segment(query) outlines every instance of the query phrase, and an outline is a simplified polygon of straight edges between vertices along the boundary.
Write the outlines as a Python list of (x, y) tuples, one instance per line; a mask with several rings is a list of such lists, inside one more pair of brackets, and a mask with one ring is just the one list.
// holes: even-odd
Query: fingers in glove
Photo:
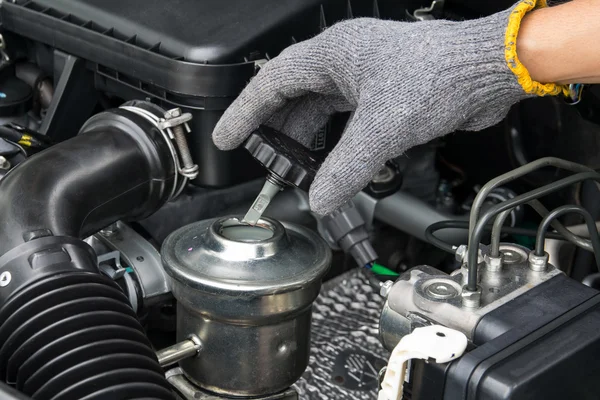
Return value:
[(342, 96), (326, 96), (315, 93), (310, 93), (298, 99), (290, 102), (286, 108), (274, 116), (267, 124), (267, 125), (284, 133), (297, 141), (307, 147), (311, 145), (317, 132), (327, 123), (331, 115), (337, 112), (351, 111), (353, 108)]
[(223, 150), (230, 150), (240, 145), (253, 131), (273, 117), (275, 113), (283, 109), (291, 99), (297, 98), (311, 92), (326, 94), (332, 94), (336, 92), (337, 88), (327, 73), (328, 69), (323, 67), (323, 61), (310, 40), (288, 47), (280, 56), (268, 62), (225, 112), (213, 131), (213, 140), (216, 146)]
[(372, 113), (360, 107), (353, 116), (347, 128), (337, 145), (330, 153), (319, 170), (309, 192), (309, 201), (311, 210), (320, 215), (326, 215), (337, 209), (353, 197), (368, 184), (373, 177), (384, 165), (387, 160), (392, 157), (391, 146), (387, 145), (381, 134), (375, 130), (386, 129), (382, 126), (375, 128), (371, 122), (378, 122), (385, 121), (385, 117), (376, 116)]

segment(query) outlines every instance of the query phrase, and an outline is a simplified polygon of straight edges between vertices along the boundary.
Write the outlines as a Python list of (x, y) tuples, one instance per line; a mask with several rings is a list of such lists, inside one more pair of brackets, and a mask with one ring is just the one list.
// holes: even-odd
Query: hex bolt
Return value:
[(463, 263), (466, 257), (467, 253), (467, 246), (465, 245), (461, 245), (456, 249), (455, 254), (455, 258), (457, 262)]
[(0, 287), (5, 287), (9, 285), (12, 279), (12, 276), (10, 272), (8, 271), (6, 271), (1, 274), (0, 275)]
[(380, 291), (380, 295), (385, 298), (388, 296), (391, 290), (394, 283), (393, 281), (389, 280), (387, 281), (382, 283), (381, 286)]

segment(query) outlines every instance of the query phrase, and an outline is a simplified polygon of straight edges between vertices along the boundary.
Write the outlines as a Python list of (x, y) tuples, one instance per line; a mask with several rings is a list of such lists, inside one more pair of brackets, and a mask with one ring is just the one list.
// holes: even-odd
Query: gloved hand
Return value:
[(516, 40), (520, 22), (524, 14), (535, 7), (537, 0), (524, 0), (508, 10), (482, 19), (458, 22), (440, 20), (410, 23), (370, 19), (355, 19), (336, 24), (314, 38), (289, 47), (276, 58), (268, 62), (225, 113), (214, 130), (213, 139), (219, 149), (228, 150), (237, 147), (261, 124), (265, 123), (308, 146), (317, 132), (334, 112), (354, 111), (341, 140), (325, 160), (310, 189), (310, 207), (316, 213), (326, 215), (350, 199), (367, 184), (387, 160), (401, 155), (409, 148), (457, 130), (477, 131), (500, 122), (513, 104), (530, 95), (559, 94), (564, 88), (553, 84), (543, 85), (533, 81), (516, 56)]

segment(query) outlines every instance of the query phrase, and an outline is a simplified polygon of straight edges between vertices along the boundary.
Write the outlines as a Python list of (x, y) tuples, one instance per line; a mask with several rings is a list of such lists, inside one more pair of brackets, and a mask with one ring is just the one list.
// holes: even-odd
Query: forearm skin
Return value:
[(517, 51), (519, 59), (528, 70), (533, 80), (544, 83), (556, 82), (561, 84), (578, 83), (600, 83), (600, 0), (575, 0), (568, 3), (553, 7), (538, 9), (527, 14), (522, 21), (517, 43)]

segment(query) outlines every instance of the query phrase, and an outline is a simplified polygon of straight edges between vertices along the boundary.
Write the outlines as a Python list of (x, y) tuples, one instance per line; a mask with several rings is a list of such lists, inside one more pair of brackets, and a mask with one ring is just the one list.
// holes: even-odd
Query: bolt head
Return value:
[(389, 280), (381, 284), (380, 293), (381, 296), (385, 298), (386, 297), (388, 296), (391, 290), (394, 283), (393, 281)]
[(5, 271), (1, 274), (0, 275), (0, 287), (5, 287), (9, 285), (12, 279), (12, 276), (10, 272), (9, 271)]
[(102, 236), (109, 237), (116, 235), (119, 231), (119, 229), (117, 223), (114, 223), (101, 230), (100, 233)]
[(465, 259), (467, 255), (467, 246), (465, 245), (461, 245), (456, 249), (455, 254), (456, 261), (463, 263)]

